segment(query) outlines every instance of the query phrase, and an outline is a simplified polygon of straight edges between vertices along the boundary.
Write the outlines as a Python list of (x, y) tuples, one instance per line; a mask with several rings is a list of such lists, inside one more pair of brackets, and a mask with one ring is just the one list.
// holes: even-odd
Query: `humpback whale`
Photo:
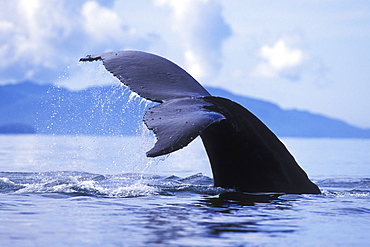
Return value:
[(114, 51), (83, 57), (79, 61), (102, 61), (104, 67), (131, 90), (147, 100), (161, 103), (148, 109), (144, 116), (143, 120), (147, 127), (155, 133), (157, 139), (153, 148), (146, 153), (149, 158), (171, 153), (184, 147), (198, 136), (201, 138), (210, 162), (214, 180), (214, 186), (234, 189), (238, 191), (251, 193), (264, 192), (279, 192), (293, 194), (321, 194), (319, 188), (310, 180), (305, 172), (298, 164), (285, 146), (270, 129), (248, 110), (237, 103), (225, 98), (213, 96), (188, 73), (176, 64), (160, 56), (140, 51)]

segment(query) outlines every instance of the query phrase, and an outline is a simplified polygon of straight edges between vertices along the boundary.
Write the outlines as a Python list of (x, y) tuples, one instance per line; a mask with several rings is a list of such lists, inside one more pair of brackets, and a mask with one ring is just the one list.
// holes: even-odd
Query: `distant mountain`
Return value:
[(141, 119), (144, 112), (143, 104), (128, 103), (130, 95), (129, 91), (124, 92), (125, 88), (121, 86), (111, 87), (98, 87), (76, 92), (67, 90), (66, 88), (57, 87), (50, 85), (40, 85), (29, 82), (19, 84), (0, 86), (0, 126), (5, 125), (9, 126), (23, 124), (34, 127), (39, 134), (64, 134), (101, 135), (132, 135), (136, 133), (141, 123)]
[[(0, 86), (0, 133), (32, 133), (36, 132), (42, 134), (72, 134), (95, 135), (133, 135), (139, 133), (142, 125), (142, 117), (146, 109), (156, 104), (138, 98), (128, 90), (119, 85), (115, 86), (96, 87), (76, 92), (50, 85), (40, 85), (29, 82), (19, 83), (19, 84)], [(215, 88), (207, 88), (212, 95), (225, 97), (237, 102), (247, 108), (263, 121), (274, 133), (281, 137), (319, 137), (342, 138), (370, 138), (370, 129), (363, 129), (352, 126), (341, 121), (305, 111), (291, 110), (284, 110), (269, 102), (233, 94), (224, 90)]]
[(206, 88), (213, 96), (220, 96), (231, 99), (236, 102), (242, 105), (258, 117), (277, 135), (281, 137), (297, 137), (340, 138), (370, 138), (370, 129), (363, 129), (348, 124), (340, 120), (328, 117), (318, 114), (311, 113), (307, 111), (302, 111), (293, 109), (289, 110), (284, 110), (275, 104), (265, 101), (248, 97), (235, 95), (225, 90), (214, 88)]
[(14, 123), (10, 124), (0, 125), (0, 134), (34, 134), (37, 132), (35, 128), (31, 125), (27, 124), (21, 124)]

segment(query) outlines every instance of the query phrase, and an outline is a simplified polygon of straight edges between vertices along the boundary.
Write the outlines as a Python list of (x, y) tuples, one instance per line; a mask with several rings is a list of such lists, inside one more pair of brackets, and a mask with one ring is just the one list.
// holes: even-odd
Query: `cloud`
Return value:
[(259, 50), (258, 54), (263, 60), (256, 66), (252, 74), (257, 77), (270, 78), (282, 77), (287, 78), (293, 80), (298, 80), (300, 77), (301, 70), (304, 63), (306, 59), (306, 54), (302, 50), (298, 48), (294, 48), (292, 42), (289, 38), (280, 38), (273, 46), (263, 45)]
[(33, 80), (44, 82), (53, 82), (66, 67), (72, 64), (76, 64), (79, 57), (95, 52), (132, 47), (144, 48), (150, 44), (150, 38), (138, 36), (133, 28), (126, 26), (119, 14), (110, 9), (112, 2), (98, 1), (36, 0), (1, 1), (0, 16), (0, 54), (2, 58), (0, 62), (0, 83), (7, 83), (12, 81)]
[(97, 2), (91, 1), (87, 1), (83, 6), (81, 12), (84, 22), (83, 21), (85, 31), (90, 35), (95, 37), (100, 42), (111, 39), (115, 40), (120, 33), (122, 33), (123, 23), (122, 19), (120, 18), (118, 14), (111, 10), (107, 8), (100, 6)]
[(66, 87), (70, 90), (77, 91), (85, 89), (90, 87), (97, 86), (115, 85), (119, 85), (120, 83), (116, 77), (113, 77), (111, 73), (107, 71), (102, 63), (79, 62), (80, 63), (70, 66), (66, 69), (65, 74), (61, 76), (56, 80), (55, 85), (59, 86)]
[(181, 1), (175, 0), (157, 0), (156, 5), (170, 7), (172, 11), (172, 27), (174, 31), (179, 37), (184, 49), (184, 56), (186, 63), (187, 70), (197, 79), (211, 77), (219, 71), (222, 65), (222, 45), (225, 40), (231, 36), (231, 28), (225, 21), (222, 15), (222, 8), (216, 1), (200, 0), (185, 0)]
[(98, 3), (94, 1), (89, 1), (82, 5), (81, 13), (84, 30), (90, 37), (95, 42), (101, 44), (117, 45), (121, 43), (127, 44), (137, 42), (139, 38), (136, 35), (135, 29), (131, 28), (124, 24), (122, 17), (116, 12), (106, 7), (102, 6)]
[[(68, 66), (76, 68), (78, 58), (87, 54), (96, 53), (111, 50), (131, 49), (148, 50), (162, 39), (154, 33), (140, 34), (133, 27), (126, 24), (123, 17), (114, 7), (114, 1), (91, 1), (85, 0), (79, 1), (57, 0), (23, 0), (1, 1), (0, 15), (0, 57), (0, 84), (25, 80), (30, 80), (42, 82), (53, 82), (61, 76), (65, 78), (73, 76), (64, 74), (76, 73), (74, 69), (67, 69)], [(222, 66), (222, 46), (224, 42), (231, 34), (231, 29), (222, 16), (222, 8), (218, 2), (202, 0), (186, 0), (182, 1), (166, 0), (158, 0), (156, 4), (169, 7), (174, 31), (178, 36), (188, 71), (197, 78), (207, 78), (216, 74)]]
[[(16, 64), (22, 64), (29, 63), (35, 66), (40, 66), (48, 68), (52, 68), (54, 64), (49, 61), (54, 55), (51, 41), (68, 33), (69, 31), (69, 21), (60, 13), (51, 11), (51, 9), (57, 9), (61, 7), (61, 2), (55, 1), (56, 2), (48, 1), (43, 2), (35, 0), (22, 0), (18, 1), (4, 1), (1, 11), (0, 30), (3, 40), (0, 44), (0, 56), (4, 59), (0, 66), (2, 68)], [(32, 68), (25, 73), (32, 76)]]

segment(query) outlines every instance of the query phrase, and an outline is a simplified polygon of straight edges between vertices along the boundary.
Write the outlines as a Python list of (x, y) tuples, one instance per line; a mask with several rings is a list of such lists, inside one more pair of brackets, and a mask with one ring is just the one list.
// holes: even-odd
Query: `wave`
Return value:
[[(178, 195), (181, 193), (192, 193), (206, 195), (219, 195), (220, 198), (228, 200), (244, 200), (247, 195), (248, 199), (259, 197), (255, 200), (268, 201), (279, 198), (285, 200), (294, 200), (302, 197), (298, 195), (284, 195), (280, 193), (257, 193), (253, 194), (236, 192), (230, 189), (217, 188), (213, 186), (213, 179), (200, 173), (187, 177), (183, 178), (175, 176), (164, 176), (136, 173), (127, 173), (112, 175), (104, 175), (84, 172), (72, 171), (51, 171), (49, 172), (0, 172), (0, 193), (57, 193), (72, 196), (118, 197), (123, 198), (156, 195)], [(339, 178), (334, 179), (324, 179), (316, 182), (322, 190), (324, 196), (333, 197), (345, 197), (349, 196), (366, 197), (370, 196), (370, 178), (359, 178), (355, 179), (347, 178)]]
[(134, 173), (129, 173), (114, 175), (103, 175), (83, 172), (67, 171), (51, 172), (0, 172), (0, 193), (60, 193), (73, 196), (80, 195), (103, 197), (133, 197), (154, 195), (158, 194), (163, 195), (170, 195), (175, 193), (186, 192), (206, 194), (218, 194), (226, 190), (213, 187), (213, 180), (202, 174), (197, 174), (184, 178), (173, 176), (167, 177), (163, 176)]
[(370, 178), (328, 178), (318, 181), (317, 184), (319, 187), (323, 188), (323, 194), (328, 196), (341, 197), (370, 197)]

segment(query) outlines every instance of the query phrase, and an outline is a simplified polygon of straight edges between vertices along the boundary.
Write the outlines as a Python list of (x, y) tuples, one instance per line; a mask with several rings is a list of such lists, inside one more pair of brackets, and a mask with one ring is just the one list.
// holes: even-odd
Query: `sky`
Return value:
[(347, 1), (341, 0), (253, 0), (124, 0), (96, 1), (78, 0), (74, 1), (60, 0), (0, 0), (0, 85), (13, 84), (28, 80), (40, 83), (51, 83), (77, 90), (98, 85), (119, 84), (118, 80), (105, 71), (101, 63), (79, 63), (78, 59), (87, 55), (110, 51), (130, 49), (154, 53), (167, 58), (181, 66), (203, 85), (223, 88), (237, 94), (270, 101), (285, 109), (295, 109), (304, 110), (338, 119), (359, 127), (370, 128), (370, 2), (366, 0)]

